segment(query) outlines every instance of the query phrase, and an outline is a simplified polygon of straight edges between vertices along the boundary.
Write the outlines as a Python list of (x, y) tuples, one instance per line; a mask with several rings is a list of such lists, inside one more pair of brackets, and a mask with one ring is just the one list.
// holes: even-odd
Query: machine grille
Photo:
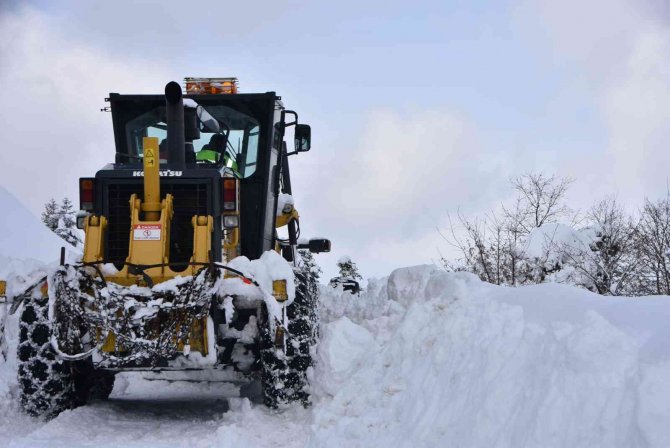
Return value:
[[(167, 193), (173, 194), (174, 215), (171, 226), (170, 257), (170, 262), (187, 262), (191, 258), (193, 249), (193, 229), (191, 223), (192, 217), (197, 214), (202, 215), (212, 214), (207, 200), (211, 195), (208, 181), (187, 180), (171, 181), (161, 180), (161, 194), (163, 199)], [(129, 202), (131, 194), (136, 193), (143, 196), (143, 185), (141, 181), (137, 182), (128, 181), (118, 182), (111, 181), (107, 186), (107, 209), (104, 213), (108, 218), (108, 227), (106, 249), (106, 259), (120, 266), (126, 259), (128, 255), (130, 232), (130, 206)]]

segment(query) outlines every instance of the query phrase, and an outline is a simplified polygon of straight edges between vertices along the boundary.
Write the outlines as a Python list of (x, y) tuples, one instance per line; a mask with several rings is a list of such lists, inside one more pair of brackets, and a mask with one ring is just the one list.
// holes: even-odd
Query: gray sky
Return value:
[(99, 112), (108, 93), (159, 93), (167, 81), (190, 76), (238, 76), (244, 92), (276, 90), (313, 130), (313, 151), (293, 158), (295, 191), (304, 235), (324, 235), (333, 239), (334, 253), (317, 257), (330, 277), (336, 260), (346, 253), (357, 261), (364, 276), (380, 276), (399, 266), (429, 262), (450, 251), (435, 229), (446, 226), (448, 212), (483, 213), (510, 197), (508, 178), (530, 170), (574, 177), (570, 201), (581, 208), (612, 192), (633, 208), (646, 196), (657, 197), (666, 192), (670, 109), (670, 12), (666, 2), (611, 0), (521, 1), (331, 2), (274, 1), (270, 2), (66, 1), (3, 2), (0, 11), (0, 183), (24, 201), (37, 214), (50, 196), (77, 198), (77, 177), (91, 175), (114, 155), (110, 115)]

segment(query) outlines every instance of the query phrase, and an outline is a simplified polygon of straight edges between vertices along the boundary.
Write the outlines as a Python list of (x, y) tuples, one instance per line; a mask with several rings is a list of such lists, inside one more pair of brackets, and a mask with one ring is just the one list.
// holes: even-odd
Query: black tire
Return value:
[(18, 377), (20, 388), (20, 402), (25, 412), (33, 416), (53, 417), (64, 410), (72, 407), (75, 395), (74, 382), (70, 363), (59, 360), (50, 344), (51, 326), (48, 317), (48, 298), (26, 297), (20, 319), (20, 329), (18, 351)]
[(314, 348), (318, 338), (318, 286), (314, 276), (303, 270), (295, 272), (296, 293), (294, 302), (287, 307), (288, 331), (285, 337), (286, 353), (275, 347), (275, 335), (271, 334), (266, 311), (260, 325), (261, 351), (261, 380), (264, 403), (269, 407), (274, 408), (293, 402), (300, 402), (305, 406), (309, 405), (309, 382), (307, 376), (308, 368), (313, 365)]
[(261, 318), (259, 322), (260, 338), (260, 369), (262, 396), (263, 403), (267, 406), (274, 409), (289, 402), (289, 398), (285, 387), (286, 375), (288, 368), (286, 354), (275, 346), (275, 334), (271, 331), (266, 307), (263, 304)]
[(18, 377), (20, 388), (20, 400), (22, 408), (30, 415), (52, 418), (64, 410), (85, 404), (92, 398), (106, 399), (112, 391), (115, 376), (109, 372), (95, 370), (90, 361), (69, 362), (58, 359), (50, 343), (52, 328), (48, 316), (48, 297), (26, 297), (20, 319), (20, 329), (18, 351)]
[(294, 302), (287, 308), (288, 328), (291, 343), (287, 343), (287, 355), (289, 367), (287, 385), (291, 389), (293, 396), (293, 401), (300, 401), (306, 406), (310, 404), (309, 383), (307, 375), (308, 369), (314, 365), (314, 358), (318, 336), (318, 301), (319, 295), (318, 284), (315, 277), (309, 272), (304, 269), (295, 273), (296, 283), (296, 293)]
[(90, 361), (80, 361), (71, 364), (74, 379), (75, 397), (74, 406), (81, 406), (86, 404), (92, 400), (106, 400), (112, 392), (115, 380), (115, 373), (109, 371), (99, 370), (95, 369)]

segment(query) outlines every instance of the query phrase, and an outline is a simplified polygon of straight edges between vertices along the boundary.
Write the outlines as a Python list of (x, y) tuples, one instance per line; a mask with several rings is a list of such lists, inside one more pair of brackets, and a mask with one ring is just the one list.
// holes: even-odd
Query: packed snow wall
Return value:
[(505, 288), (483, 283), (468, 273), (447, 273), (431, 266), (396, 269), (387, 280), (375, 281), (360, 298), (323, 289), (323, 335), (315, 377), (317, 399), (309, 446), (392, 446), (423, 447), (446, 446), (489, 447), (670, 447), (670, 339), (670, 297), (625, 298), (601, 297), (573, 287), (550, 284), (518, 288)]

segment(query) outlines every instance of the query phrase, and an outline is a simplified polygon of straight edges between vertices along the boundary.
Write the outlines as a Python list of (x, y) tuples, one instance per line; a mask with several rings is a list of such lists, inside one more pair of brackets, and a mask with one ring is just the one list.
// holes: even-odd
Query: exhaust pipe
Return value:
[(185, 165), (185, 136), (184, 109), (181, 86), (176, 82), (172, 81), (165, 86), (166, 108), (167, 140), (168, 163), (175, 169), (184, 169)]

